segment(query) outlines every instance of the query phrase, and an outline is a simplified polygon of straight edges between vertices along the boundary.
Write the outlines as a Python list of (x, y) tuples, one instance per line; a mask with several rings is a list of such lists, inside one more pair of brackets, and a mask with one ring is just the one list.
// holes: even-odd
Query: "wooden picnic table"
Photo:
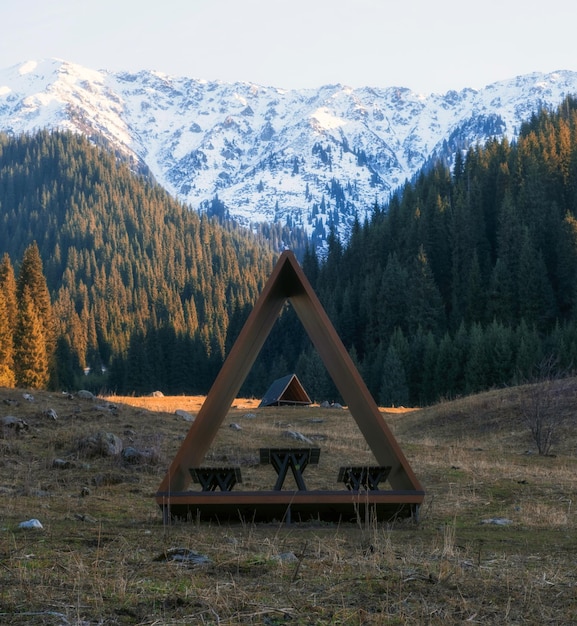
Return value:
[(289, 469), (291, 470), (299, 491), (305, 491), (307, 490), (303, 477), (303, 473), (308, 464), (318, 464), (320, 453), (320, 448), (287, 448), (260, 448), (260, 464), (271, 464), (277, 473), (277, 480), (272, 490), (281, 491), (282, 487)]

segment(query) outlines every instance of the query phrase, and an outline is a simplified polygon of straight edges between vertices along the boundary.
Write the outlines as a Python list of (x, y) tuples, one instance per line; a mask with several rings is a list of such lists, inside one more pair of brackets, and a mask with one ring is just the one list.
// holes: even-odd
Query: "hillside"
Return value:
[(577, 185), (577, 106), (574, 98), (568, 98), (557, 111), (536, 114), (523, 126), (516, 142), (491, 140), (486, 146), (469, 149), (450, 171), (440, 163), (421, 174), (364, 224), (357, 224), (347, 245), (330, 239), (326, 263), (309, 257), (303, 263), (347, 348), (353, 350), (370, 389), (381, 404), (413, 406), (540, 378), (545, 366), (563, 373), (573, 371), (577, 362), (575, 282), (577, 278), (577, 236), (575, 204)]
[(567, 71), (520, 76), (476, 90), (450, 91), (444, 94), (419, 94), (401, 86), (353, 89), (343, 85), (327, 85), (314, 89), (288, 91), (273, 87), (244, 83), (209, 82), (146, 71), (131, 73), (97, 71), (67, 62), (55, 60), (32, 61), (0, 71), (0, 129), (11, 134), (30, 133), (42, 129), (74, 130), (130, 160), (135, 170), (152, 175), (172, 196), (196, 209), (208, 209), (217, 196), (223, 210), (244, 224), (278, 222), (305, 229), (315, 242), (322, 245), (332, 226), (346, 239), (355, 221), (370, 215), (375, 204), (384, 205), (390, 193), (438, 158), (452, 164), (456, 152), (494, 138), (516, 139), (522, 123), (541, 108), (554, 109), (566, 96), (577, 93), (577, 73)]
[[(76, 377), (87, 367), (98, 375), (112, 367), (116, 380), (114, 389), (151, 390), (162, 384), (167, 392), (206, 391), (224, 355), (231, 323), (235, 334), (247, 307), (252, 305), (271, 270), (274, 255), (269, 243), (236, 226), (197, 214), (174, 201), (162, 188), (138, 177), (109, 153), (90, 144), (82, 135), (43, 132), (14, 138), (0, 135), (0, 254), (8, 256), (17, 272), (27, 246), (37, 243), (57, 325), (56, 336), (63, 339), (59, 361), (69, 371), (59, 385), (74, 389)], [(152, 345), (162, 334), (162, 358), (152, 352)], [(144, 345), (149, 345), (150, 354), (143, 353)], [(103, 385), (102, 376), (92, 384)], [(124, 359), (134, 364), (128, 369)], [(162, 373), (154, 372), (162, 363)]]
[[(571, 378), (557, 394), (556, 411), (568, 412), (572, 420), (553, 448), (554, 456), (538, 456), (520, 416), (522, 399), (530, 388), (491, 392), (411, 412), (382, 411), (427, 493), (417, 527), (406, 521), (377, 524), (367, 520), (337, 523), (267, 524), (241, 523), (215, 524), (197, 520), (165, 526), (152, 496), (189, 426), (173, 409), (187, 404), (187, 397), (173, 398), (170, 412), (154, 412), (125, 404), (113, 397), (93, 399), (36, 391), (26, 400), (21, 389), (0, 389), (0, 419), (10, 415), (27, 423), (20, 431), (9, 427), (0, 429), (0, 465), (3, 469), (0, 487), (0, 554), (1, 622), (14, 625), (99, 624), (209, 623), (217, 616), (221, 624), (297, 623), (302, 625), (407, 623), (456, 624), (474, 620), (488, 624), (519, 623), (571, 623), (577, 607), (574, 592), (575, 519), (571, 504), (575, 501), (576, 439), (572, 407), (577, 381)], [(247, 409), (245, 402), (237, 399), (204, 463), (213, 466), (232, 458), (240, 460), (250, 488), (261, 488), (270, 479), (255, 453), (261, 443), (281, 442), (286, 425), (317, 438), (322, 460), (308, 471), (312, 486), (333, 483), (338, 465), (349, 459), (370, 463), (370, 455), (348, 412), (316, 407)], [(98, 432), (115, 434), (121, 444), (112, 456), (93, 456), (84, 440)], [(20, 530), (19, 523), (37, 518), (43, 529)], [(129, 448), (145, 453), (138, 462), (118, 450)], [(171, 560), (173, 555), (192, 558), (191, 562)], [(230, 429), (230, 422), (238, 423), (243, 429)]]

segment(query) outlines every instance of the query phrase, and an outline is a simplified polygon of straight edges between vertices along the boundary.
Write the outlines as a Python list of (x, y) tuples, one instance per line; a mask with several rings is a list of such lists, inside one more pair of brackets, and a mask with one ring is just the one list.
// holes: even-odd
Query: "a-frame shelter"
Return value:
[(309, 405), (313, 403), (295, 373), (274, 380), (263, 397), (259, 406), (260, 407), (287, 405)]
[[(287, 513), (293, 518), (352, 519), (369, 509), (378, 519), (414, 515), (424, 500), (424, 491), (388, 426), (291, 250), (281, 254), (262, 292), (214, 382), (198, 414), (159, 487), (155, 498), (167, 518), (171, 516), (198, 518), (208, 517), (258, 519), (284, 518)], [(387, 467), (391, 490), (271, 491), (185, 491), (191, 480), (190, 468), (199, 467), (281, 311), (289, 300), (371, 450), (379, 466)]]

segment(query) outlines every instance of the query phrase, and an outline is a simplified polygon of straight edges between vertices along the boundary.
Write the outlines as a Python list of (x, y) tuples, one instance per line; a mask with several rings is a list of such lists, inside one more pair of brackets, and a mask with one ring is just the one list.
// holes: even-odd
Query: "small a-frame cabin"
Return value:
[[(296, 259), (292, 251), (284, 251), (278, 260), (256, 303), (158, 489), (156, 500), (166, 518), (255, 520), (289, 519), (357, 520), (372, 516), (377, 519), (416, 516), (424, 498), (424, 491)], [(335, 482), (344, 482), (344, 488), (331, 490), (307, 490), (301, 474), (307, 464), (319, 463), (320, 448), (260, 449), (260, 463), (270, 463), (278, 473), (278, 480), (272, 490), (244, 491), (233, 487), (241, 481), (240, 468), (202, 467), (202, 462), (242, 385), (287, 300), (291, 304), (376, 459), (375, 466), (341, 467)], [(297, 490), (282, 489), (282, 481), (288, 469), (292, 471), (297, 484)], [(186, 488), (192, 480), (202, 484), (202, 491), (190, 491)], [(378, 487), (387, 479), (390, 490)]]
[(295, 374), (290, 374), (274, 381), (266, 392), (261, 401), (258, 408), (263, 407), (287, 405), (309, 405), (313, 403), (298, 378)]

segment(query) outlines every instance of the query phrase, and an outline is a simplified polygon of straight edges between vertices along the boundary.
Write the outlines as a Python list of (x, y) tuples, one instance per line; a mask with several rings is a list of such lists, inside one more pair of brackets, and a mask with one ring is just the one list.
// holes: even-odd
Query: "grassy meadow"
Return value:
[[(577, 402), (577, 379), (560, 387), (546, 409), (561, 417), (549, 456), (539, 456), (523, 413), (523, 403), (532, 390), (522, 387), (489, 392), (420, 410), (383, 409), (383, 414), (427, 493), (418, 525), (407, 519), (384, 524), (365, 519), (344, 523), (310, 522), (305, 524), (188, 522), (164, 523), (153, 496), (190, 425), (174, 411), (180, 409), (195, 415), (203, 398), (98, 398), (90, 400), (55, 393), (33, 392), (34, 401), (23, 399), (24, 390), (0, 389), (0, 419), (9, 415), (25, 421), (27, 426), (0, 428), (0, 624), (91, 625), (261, 624), (265, 625), (488, 624), (573, 624), (577, 615), (577, 481), (577, 440), (574, 415)], [(272, 469), (258, 465), (258, 448), (263, 445), (288, 445), (282, 434), (290, 428), (308, 436), (322, 449), (319, 464), (306, 469), (305, 478), (310, 489), (335, 488), (339, 465), (375, 462), (348, 410), (284, 407), (259, 409), (255, 400), (236, 400), (204, 462), (215, 465), (241, 464), (244, 489), (271, 488)], [(142, 463), (126, 465), (119, 457), (89, 457), (79, 444), (83, 437), (100, 431), (116, 434), (125, 445), (150, 453)], [(175, 548), (203, 555), (202, 564), (169, 559)], [(21, 529), (20, 522), (38, 518), (43, 529)], [(58, 414), (56, 420), (47, 415), (50, 408)]]

